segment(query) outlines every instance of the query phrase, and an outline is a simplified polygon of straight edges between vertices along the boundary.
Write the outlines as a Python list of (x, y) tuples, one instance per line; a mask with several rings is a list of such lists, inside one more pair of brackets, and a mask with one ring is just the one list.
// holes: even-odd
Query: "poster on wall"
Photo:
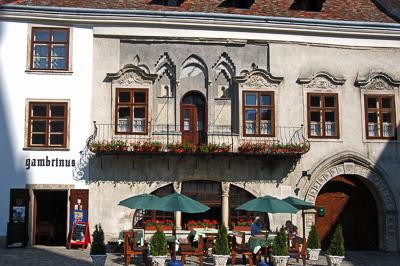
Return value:
[(12, 209), (12, 221), (15, 223), (25, 222), (25, 206), (13, 206)]
[(73, 224), (75, 223), (84, 222), (88, 222), (87, 211), (85, 210), (71, 210), (70, 217), (70, 231), (71, 229)]

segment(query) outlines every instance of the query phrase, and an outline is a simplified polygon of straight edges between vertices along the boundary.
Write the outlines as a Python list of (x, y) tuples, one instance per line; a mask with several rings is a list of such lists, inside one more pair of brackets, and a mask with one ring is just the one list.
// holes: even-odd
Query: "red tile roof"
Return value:
[(314, 12), (298, 10), (289, 10), (295, 0), (255, 0), (249, 9), (242, 9), (230, 7), (220, 7), (221, 4), (227, 0), (183, 0), (179, 7), (164, 6), (156, 3), (161, 1), (153, 0), (21, 0), (17, 1), (5, 0), (0, 0), (0, 4), (6, 4), (38, 6), (69, 7), (112, 9), (123, 9), (146, 10), (200, 12), (211, 13), (221, 13), (240, 14), (264, 16), (289, 17), (334, 20), (377, 22), (396, 23), (396, 20), (392, 18), (387, 14), (372, 0), (326, 0), (322, 8), (321, 12)]

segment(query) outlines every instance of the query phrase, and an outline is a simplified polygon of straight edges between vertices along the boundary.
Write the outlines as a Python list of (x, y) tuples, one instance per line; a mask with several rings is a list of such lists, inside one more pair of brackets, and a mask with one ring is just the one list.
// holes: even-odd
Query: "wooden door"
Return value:
[(198, 144), (199, 142), (197, 131), (197, 127), (196, 123), (197, 119), (197, 111), (195, 106), (193, 105), (183, 105), (182, 108), (182, 126), (181, 130), (182, 134), (182, 142), (185, 143), (191, 143)]
[(188, 93), (182, 98), (181, 107), (181, 123), (182, 143), (189, 143), (198, 144), (206, 142), (206, 136), (205, 132), (207, 131), (206, 124), (207, 126), (206, 116), (206, 101), (203, 95), (198, 92), (193, 91)]
[(325, 207), (325, 216), (316, 218), (316, 225), (322, 244), (322, 249), (327, 249), (334, 230), (338, 224), (342, 224), (345, 243), (345, 248), (349, 250), (373, 250), (377, 249), (379, 245), (378, 230), (378, 215), (375, 201), (369, 189), (360, 181), (356, 178), (351, 176), (338, 176), (331, 180), (323, 187), (318, 196), (316, 202), (316, 207)]

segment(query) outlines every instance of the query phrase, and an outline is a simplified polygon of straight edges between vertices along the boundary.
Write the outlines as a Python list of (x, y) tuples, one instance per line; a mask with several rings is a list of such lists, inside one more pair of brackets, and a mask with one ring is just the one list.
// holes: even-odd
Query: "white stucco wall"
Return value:
[[(27, 73), (28, 47), (28, 35), (30, 28), (28, 23), (7, 22), (3, 21), (0, 24), (0, 134), (1, 138), (0, 143), (1, 149), (0, 164), (0, 236), (6, 234), (6, 225), (8, 218), (10, 188), (25, 188), (27, 184), (66, 184), (75, 185), (75, 188), (84, 188), (85, 184), (81, 182), (75, 182), (72, 176), (72, 167), (32, 167), (28, 170), (25, 165), (26, 159), (45, 159), (47, 155), (49, 159), (73, 159), (77, 164), (79, 160), (79, 151), (84, 148), (86, 139), (90, 134), (90, 106), (92, 71), (92, 29), (88, 27), (71, 27), (72, 73), (62, 74)], [(25, 140), (26, 107), (27, 99), (36, 100), (69, 100), (69, 149), (64, 151), (48, 150), (44, 151), (32, 150), (24, 150)], [(49, 26), (36, 24), (36, 26)]]

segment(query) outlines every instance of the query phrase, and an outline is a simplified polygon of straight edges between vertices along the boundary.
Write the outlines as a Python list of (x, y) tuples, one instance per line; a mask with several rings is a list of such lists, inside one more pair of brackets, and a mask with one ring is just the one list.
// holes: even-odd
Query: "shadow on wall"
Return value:
[(15, 125), (20, 125), (24, 123), (24, 121), (11, 121), (13, 102), (7, 102), (8, 97), (7, 90), (9, 89), (8, 95), (11, 91), (11, 88), (6, 88), (6, 84), (5, 80), (9, 80), (4, 70), (7, 68), (5, 61), (2, 57), (8, 52), (4, 50), (3, 37), (5, 29), (3, 24), (0, 23), (0, 104), (0, 147), (1, 151), (0, 162), (0, 231), (0, 242), (2, 241), (2, 237), (6, 235), (7, 227), (7, 223), (9, 219), (10, 188), (26, 188), (27, 177), (23, 161), (18, 161), (20, 156), (18, 153), (22, 147), (16, 147), (18, 140), (14, 138), (21, 135), (14, 132)]
[[(168, 155), (164, 154), (142, 155), (120, 154), (122, 155), (106, 155), (96, 156), (90, 159), (88, 171), (85, 169), (89, 182), (115, 182), (119, 183), (173, 181), (183, 181), (195, 178), (200, 179), (220, 181), (240, 182), (265, 181), (273, 181), (278, 185), (283, 182), (296, 165), (298, 158), (293, 157), (275, 158), (266, 157), (265, 159), (242, 156), (234, 157), (227, 155), (209, 156), (187, 155)], [(218, 176), (218, 180), (214, 179)]]

